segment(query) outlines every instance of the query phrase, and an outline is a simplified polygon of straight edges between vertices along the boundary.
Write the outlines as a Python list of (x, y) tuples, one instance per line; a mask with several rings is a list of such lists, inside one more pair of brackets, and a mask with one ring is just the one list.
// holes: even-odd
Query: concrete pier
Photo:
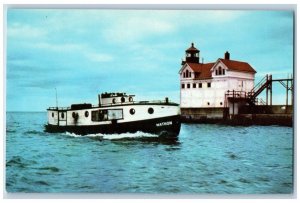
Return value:
[(182, 122), (187, 123), (205, 123), (216, 124), (237, 125), (241, 125), (245, 126), (252, 125), (272, 125), (289, 126), (293, 126), (293, 106), (277, 105), (269, 106), (271, 105), (262, 105), (260, 106), (242, 106), (239, 110), (239, 114), (235, 115), (228, 115), (228, 108), (195, 108), (181, 109), (181, 118)]

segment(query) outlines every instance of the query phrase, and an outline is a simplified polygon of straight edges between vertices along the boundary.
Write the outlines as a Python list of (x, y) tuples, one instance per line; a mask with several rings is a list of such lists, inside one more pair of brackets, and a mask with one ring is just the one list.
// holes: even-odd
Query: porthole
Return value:
[(222, 101), (221, 103), (220, 101), (220, 105), (223, 105)]
[(114, 104), (116, 103), (116, 99), (114, 97), (112, 100), (113, 105)]
[(210, 102), (207, 102), (207, 105), (210, 105)]
[(129, 112), (130, 112), (131, 115), (134, 115), (135, 113), (135, 109), (131, 108)]
[(148, 112), (149, 114), (153, 114), (154, 112), (154, 110), (151, 106), (149, 109), (148, 107)]
[(85, 111), (85, 117), (88, 117), (89, 116), (89, 112), (87, 111)]
[(61, 118), (64, 118), (64, 113), (62, 112), (61, 114)]
[(123, 96), (121, 99), (122, 104), (123, 103), (125, 102), (125, 98)]
[(52, 117), (54, 117), (54, 112), (52, 112)]

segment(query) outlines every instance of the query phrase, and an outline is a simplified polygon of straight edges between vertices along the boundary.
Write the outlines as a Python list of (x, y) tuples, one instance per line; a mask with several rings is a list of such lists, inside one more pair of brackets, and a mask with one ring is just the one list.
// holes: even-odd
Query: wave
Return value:
[(12, 167), (16, 166), (17, 167), (24, 168), (30, 165), (36, 164), (37, 162), (33, 160), (29, 160), (22, 158), (24, 157), (18, 156), (12, 156), (14, 157), (10, 157), (12, 158), (6, 162), (6, 166), (8, 167)]
[(29, 130), (23, 133), (26, 134), (34, 134), (34, 135), (43, 133), (43, 132), (35, 130)]
[(37, 168), (40, 170), (49, 171), (54, 172), (58, 172), (61, 170), (59, 168), (51, 166), (52, 167), (47, 167)]
[(73, 137), (77, 137), (75, 138), (81, 137), (98, 138), (105, 140), (114, 140), (131, 139), (149, 138), (158, 138), (159, 136), (159, 135), (137, 131), (139, 132), (131, 133), (126, 133), (116, 134), (118, 133), (112, 134), (100, 134), (102, 133), (94, 134), (90, 134), (84, 135), (84, 136), (73, 133), (66, 132), (66, 135)]

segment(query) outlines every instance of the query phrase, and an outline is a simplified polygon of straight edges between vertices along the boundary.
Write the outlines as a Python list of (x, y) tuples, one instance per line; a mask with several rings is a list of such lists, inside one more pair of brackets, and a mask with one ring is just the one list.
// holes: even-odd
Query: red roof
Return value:
[(256, 73), (256, 72), (248, 63), (244, 62), (231, 60), (225, 59), (219, 59), (231, 70), (247, 72)]
[[(208, 79), (212, 78), (212, 75), (211, 68), (219, 61), (212, 63), (201, 64), (203, 63), (187, 63), (187, 64), (196, 74), (195, 80), (196, 79)], [(231, 60), (225, 59), (220, 59), (221, 62), (225, 64), (228, 68), (230, 70), (246, 72), (255, 73), (257, 72), (247, 63), (245, 62)]]
[(207, 79), (205, 78), (209, 78), (213, 77), (211, 75), (210, 69), (214, 66), (215, 63), (208, 63), (204, 64), (198, 63), (188, 63), (186, 64), (192, 68), (194, 72), (199, 73), (198, 77), (195, 78)]

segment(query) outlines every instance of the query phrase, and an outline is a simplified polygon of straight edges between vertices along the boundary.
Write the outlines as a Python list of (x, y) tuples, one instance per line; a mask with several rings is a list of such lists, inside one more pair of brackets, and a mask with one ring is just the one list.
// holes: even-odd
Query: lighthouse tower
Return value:
[(184, 65), (184, 63), (199, 63), (199, 59), (200, 51), (196, 48), (194, 47), (194, 43), (191, 43), (191, 47), (189, 48), (185, 51), (186, 53), (186, 58), (182, 65)]

